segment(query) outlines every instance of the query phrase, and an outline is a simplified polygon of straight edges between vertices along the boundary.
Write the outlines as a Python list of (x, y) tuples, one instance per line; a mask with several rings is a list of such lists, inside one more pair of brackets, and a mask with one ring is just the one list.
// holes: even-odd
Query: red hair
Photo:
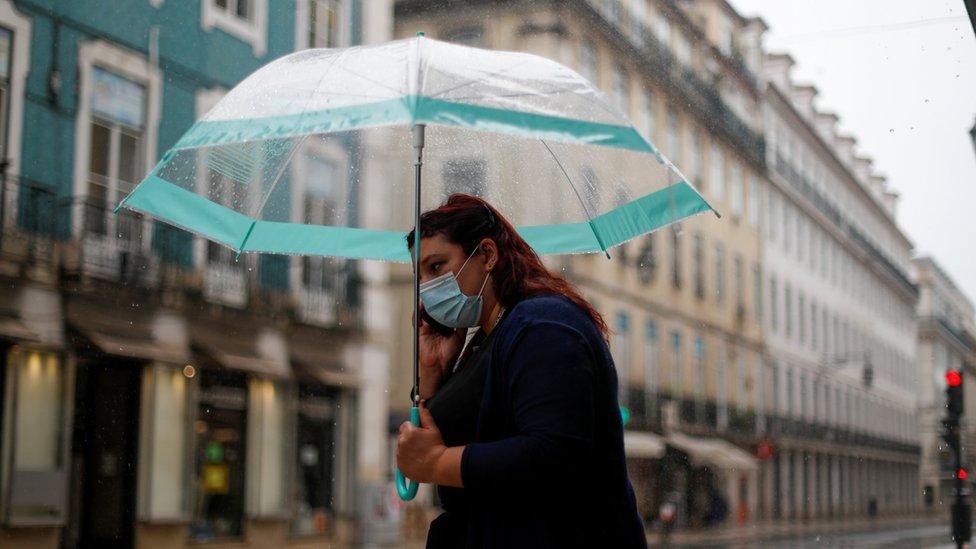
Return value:
[[(466, 255), (472, 253), (484, 238), (491, 238), (498, 248), (498, 259), (492, 274), (498, 299), (504, 307), (510, 309), (522, 300), (539, 295), (554, 294), (564, 296), (583, 310), (591, 319), (603, 335), (607, 338), (608, 328), (602, 316), (581, 294), (572, 284), (548, 270), (535, 252), (518, 233), (512, 224), (484, 199), (466, 194), (452, 194), (445, 203), (435, 209), (422, 213), (420, 221), (422, 239), (440, 234), (446, 237), (449, 241), (462, 247)], [(412, 230), (407, 236), (407, 243), (412, 249), (414, 234)]]

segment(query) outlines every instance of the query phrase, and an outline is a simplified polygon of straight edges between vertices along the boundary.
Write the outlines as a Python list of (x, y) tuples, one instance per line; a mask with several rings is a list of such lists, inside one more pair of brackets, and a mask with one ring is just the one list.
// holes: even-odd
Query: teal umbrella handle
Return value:
[[(405, 501), (409, 501), (415, 498), (420, 483), (406, 479), (398, 467), (395, 472), (396, 486), (399, 497)], [(410, 412), (410, 422), (415, 426), (420, 426), (420, 415), (418, 406), (412, 406)]]

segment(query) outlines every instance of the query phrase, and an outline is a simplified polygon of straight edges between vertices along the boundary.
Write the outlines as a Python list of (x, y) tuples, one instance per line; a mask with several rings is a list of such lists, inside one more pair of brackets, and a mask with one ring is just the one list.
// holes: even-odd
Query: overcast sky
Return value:
[(932, 255), (973, 302), (976, 297), (976, 151), (968, 133), (976, 117), (976, 41), (962, 0), (729, 0), (744, 16), (760, 15), (771, 28), (766, 37), (767, 51), (788, 51), (798, 63), (793, 72), (795, 82), (811, 82), (819, 89), (818, 107), (838, 113), (841, 130), (857, 137), (859, 152), (874, 159), (874, 167), (900, 195), (897, 220), (915, 246), (916, 255)]

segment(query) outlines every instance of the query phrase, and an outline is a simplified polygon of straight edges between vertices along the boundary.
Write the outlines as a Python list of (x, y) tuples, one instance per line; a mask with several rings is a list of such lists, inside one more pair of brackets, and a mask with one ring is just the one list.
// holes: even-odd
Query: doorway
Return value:
[(79, 368), (76, 394), (74, 440), (75, 478), (72, 482), (73, 498), (77, 508), (72, 515), (78, 522), (76, 531), (78, 548), (114, 547), (121, 548), (132, 547), (136, 500), (138, 431), (141, 377), (142, 367), (131, 363), (88, 363)]

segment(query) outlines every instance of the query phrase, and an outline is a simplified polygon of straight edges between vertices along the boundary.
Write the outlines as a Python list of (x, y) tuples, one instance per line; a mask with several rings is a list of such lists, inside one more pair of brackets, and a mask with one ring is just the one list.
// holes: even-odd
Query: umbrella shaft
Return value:
[(413, 270), (414, 274), (414, 329), (413, 378), (414, 384), (412, 393), (414, 401), (414, 406), (418, 406), (420, 399), (420, 371), (419, 367), (420, 339), (420, 270), (420, 251), (421, 233), (420, 229), (422, 157), (425, 138), (425, 125), (417, 124), (412, 127), (413, 144), (416, 154), (415, 165), (415, 218)]

